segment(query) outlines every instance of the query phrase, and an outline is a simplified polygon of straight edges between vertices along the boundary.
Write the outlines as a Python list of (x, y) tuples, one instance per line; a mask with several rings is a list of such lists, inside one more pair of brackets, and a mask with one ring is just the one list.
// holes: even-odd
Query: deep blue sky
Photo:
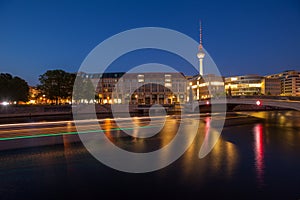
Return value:
[[(75, 73), (83, 60), (92, 49), (102, 41), (115, 34), (133, 28), (151, 26), (170, 28), (186, 34), (198, 41), (199, 19), (203, 20), (204, 36), (204, 46), (217, 64), (222, 75), (263, 74), (274, 73), (289, 69), (300, 69), (300, 0), (266, 1), (262, 0), (236, 1), (225, 0), (221, 1), (208, 0), (182, 1), (163, 0), (135, 1), (67, 1), (33, 1), (29, 0), (12, 1), (0, 0), (0, 72), (5, 72), (22, 77), (31, 85), (38, 84), (38, 76), (47, 70), (59, 68)], [(128, 61), (127, 65), (152, 61), (159, 61), (163, 63), (183, 66), (184, 62), (172, 60), (172, 56), (164, 56), (158, 52), (144, 54), (138, 51), (138, 60), (131, 64), (129, 59), (122, 59)], [(114, 70), (119, 71), (126, 70), (120, 61), (118, 67)]]

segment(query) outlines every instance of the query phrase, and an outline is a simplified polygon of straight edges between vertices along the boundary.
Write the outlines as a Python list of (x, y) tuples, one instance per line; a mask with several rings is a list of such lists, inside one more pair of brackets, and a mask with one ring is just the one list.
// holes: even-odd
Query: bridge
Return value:
[[(214, 99), (203, 101), (196, 102), (199, 106), (208, 105), (215, 104), (213, 105), (224, 104), (228, 104), (247, 105), (268, 106), (273, 107), (278, 107), (282, 108), (293, 109), (299, 111), (300, 111), (300, 100), (297, 99), (291, 100), (287, 98), (285, 99), (278, 98), (280, 99), (273, 99), (261, 97), (255, 97), (251, 98), (247, 97), (248, 98), (234, 98), (218, 99)], [(195, 108), (195, 104), (194, 102), (193, 108)]]
[[(222, 105), (226, 104), (226, 105), (254, 105), (262, 107), (262, 108), (266, 106), (271, 107), (291, 109), (295, 110), (300, 111), (300, 97), (284, 97), (278, 96), (280, 97), (264, 96), (236, 96), (238, 97), (233, 97), (217, 99), (211, 99), (199, 101), (194, 101), (192, 104), (188, 103), (181, 105), (177, 105), (171, 104), (161, 105), (161, 107), (151, 107), (157, 111), (163, 110), (168, 111), (179, 111), (183, 108), (186, 112), (194, 112), (198, 106), (202, 107), (200, 110), (203, 110), (203, 105), (204, 106), (208, 106), (209, 111), (212, 104), (219, 108), (215, 110), (223, 110)], [(133, 110), (136, 112), (142, 112), (140, 113), (148, 112), (152, 105), (137, 105)]]

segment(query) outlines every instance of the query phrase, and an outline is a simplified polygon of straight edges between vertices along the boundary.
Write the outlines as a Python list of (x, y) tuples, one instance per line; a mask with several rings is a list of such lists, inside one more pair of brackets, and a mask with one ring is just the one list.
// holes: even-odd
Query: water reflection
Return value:
[(261, 187), (264, 185), (264, 172), (265, 168), (264, 159), (264, 151), (263, 132), (263, 128), (262, 124), (257, 124), (254, 128), (254, 145), (255, 161), (256, 177), (257, 175), (258, 186)]
[(210, 155), (208, 159), (209, 159), (207, 164), (210, 171), (215, 175), (221, 174), (225, 176), (227, 177), (225, 178), (231, 179), (234, 171), (238, 162), (238, 152), (236, 146), (232, 143), (228, 141), (220, 140), (215, 146)]
[(296, 111), (272, 111), (264, 112), (266, 111), (263, 111), (259, 112), (243, 112), (246, 114), (252, 115), (252, 116), (265, 119), (267, 123), (272, 124), (276, 124), (276, 126), (287, 127), (299, 128), (300, 126), (300, 112)]
[[(244, 123), (225, 127), (220, 138), (211, 152), (203, 159), (198, 158), (199, 149), (203, 143), (205, 134), (212, 134), (207, 131), (212, 128), (209, 118), (202, 120), (195, 141), (184, 155), (168, 167), (155, 172), (135, 175), (116, 171), (102, 165), (94, 159), (90, 155), (81, 145), (69, 145), (71, 135), (64, 135), (64, 149), (59, 146), (54, 146), (1, 152), (0, 158), (1, 180), (1, 194), (18, 195), (18, 199), (30, 196), (37, 197), (35, 191), (41, 191), (41, 196), (53, 195), (55, 190), (57, 196), (61, 194), (65, 196), (82, 196), (96, 193), (100, 197), (115, 194), (125, 198), (126, 194), (136, 197), (146, 194), (150, 197), (156, 197), (165, 194), (175, 199), (184, 196), (189, 199), (211, 195), (210, 198), (245, 198), (258, 199), (262, 198), (271, 199), (299, 199), (300, 171), (300, 162), (299, 158), (300, 148), (300, 112), (292, 112), (262, 112), (257, 114), (264, 115), (266, 120), (262, 120), (261, 124)], [(106, 130), (105, 134), (112, 140), (118, 140), (121, 147), (133, 150), (137, 152), (140, 147), (149, 151), (154, 146), (161, 147), (167, 145), (175, 132), (178, 124), (175, 119), (168, 119), (162, 133), (150, 138), (140, 140), (135, 138), (124, 139), (122, 132), (118, 129), (112, 120), (107, 119), (100, 125)], [(197, 123), (199, 119), (189, 119), (183, 122), (186, 135), (190, 136), (191, 131), (196, 130), (193, 123)], [(290, 121), (293, 127), (285, 126), (280, 122), (281, 115), (285, 117), (285, 122)], [(74, 131), (73, 124), (67, 124), (61, 131)], [(161, 155), (160, 162), (169, 157), (172, 152), (171, 150)], [(58, 137), (47, 137), (50, 141)], [(95, 129), (86, 125), (86, 129)], [(52, 132), (57, 129), (53, 126)], [(79, 186), (84, 190), (78, 190)], [(85, 190), (86, 193), (78, 193)], [(138, 123), (140, 119), (136, 119)]]
[[(243, 132), (239, 131), (238, 132), (239, 137), (232, 133), (220, 137), (212, 150), (207, 156), (202, 159), (199, 159), (198, 154), (201, 146), (206, 145), (205, 137), (214, 138), (220, 134), (213, 128), (211, 118), (210, 116), (209, 116), (201, 120), (197, 136), (194, 141), (194, 142), (180, 159), (184, 162), (180, 162), (182, 175), (183, 179), (188, 179), (195, 175), (195, 171), (199, 171), (199, 178), (194, 177), (193, 181), (198, 181), (206, 176), (211, 176), (216, 177), (221, 176), (226, 179), (230, 180), (235, 176), (236, 170), (240, 165), (240, 159), (245, 159), (245, 157), (241, 157), (242, 149), (236, 145), (236, 141), (240, 141), (244, 138), (247, 138), (247, 134), (243, 134)], [(117, 128), (113, 120), (105, 120), (101, 125), (104, 130), (107, 137), (119, 147), (132, 152), (141, 153), (151, 152), (162, 148), (169, 144), (177, 133), (179, 123), (184, 123), (183, 130), (187, 138), (193, 130), (194, 131), (195, 123), (199, 123), (199, 119), (178, 120), (171, 118), (167, 118), (163, 128), (161, 132), (151, 138), (139, 138), (135, 137), (138, 131), (142, 131), (146, 128), (152, 129), (151, 127), (143, 126), (146, 122), (141, 119), (135, 117), (133, 120), (136, 127), (132, 127), (133, 137), (127, 135)], [(265, 163), (264, 152), (264, 126), (261, 124), (252, 124), (249, 134), (253, 127), (253, 134), (254, 138), (253, 145), (250, 149), (253, 148), (254, 160), (251, 160), (252, 164), (254, 162), (257, 182), (258, 186), (260, 187), (264, 186)], [(165, 151), (160, 156), (157, 162), (161, 162), (171, 156), (176, 149), (167, 149), (170, 151)], [(158, 120), (153, 123), (153, 125), (160, 124), (162, 123)], [(244, 129), (248, 131), (250, 129), (246, 128)], [(143, 129), (138, 125), (142, 125)]]
[[(66, 163), (66, 171), (67, 175), (69, 175), (75, 170), (70, 163), (70, 160), (72, 160), (72, 158), (69, 153), (72, 148), (72, 138), (76, 136), (71, 137), (68, 135), (63, 135), (62, 137), (63, 143), (64, 155)], [(66, 130), (67, 132), (71, 132), (73, 127), (73, 124), (71, 122), (67, 122), (66, 126)]]
[[(114, 137), (114, 136), (111, 131), (112, 127), (113, 127), (112, 124), (112, 120), (107, 118), (107, 119), (104, 120), (103, 124), (101, 124), (102, 129), (106, 131), (104, 133), (109, 140), (113, 141), (118, 139), (118, 137)], [(118, 132), (114, 133), (117, 134), (118, 134)]]
[[(66, 134), (65, 133), (62, 137), (64, 147), (67, 152), (72, 142), (71, 137), (70, 137)], [(66, 125), (66, 132), (71, 132), (73, 131), (72, 127), (73, 129), (73, 124), (71, 122), (67, 122)]]
[[(160, 140), (160, 145), (159, 143), (158, 149), (161, 148), (165, 147), (171, 142), (175, 135), (175, 134), (178, 130), (178, 125), (176, 120), (174, 119), (167, 119), (165, 123), (165, 125), (161, 132), (159, 136)], [(172, 151), (175, 151), (171, 148), (166, 148), (166, 150), (164, 151), (160, 151), (162, 152), (160, 155), (160, 159), (163, 160), (171, 156), (172, 156)]]
[[(239, 153), (235, 144), (226, 140), (226, 139), (221, 136), (216, 144), (210, 153), (205, 157), (200, 160), (198, 156), (201, 146), (205, 144), (204, 138), (209, 134), (210, 138), (214, 138), (219, 134), (211, 125), (211, 118), (207, 116), (199, 126), (198, 135), (194, 142), (185, 154), (183, 158), (183, 179), (191, 181), (191, 180), (199, 182), (208, 178), (221, 176), (229, 180), (233, 178), (231, 177), (233, 176), (239, 161)], [(194, 171), (198, 171), (197, 175), (195, 175)], [(194, 176), (198, 176), (197, 178)]]

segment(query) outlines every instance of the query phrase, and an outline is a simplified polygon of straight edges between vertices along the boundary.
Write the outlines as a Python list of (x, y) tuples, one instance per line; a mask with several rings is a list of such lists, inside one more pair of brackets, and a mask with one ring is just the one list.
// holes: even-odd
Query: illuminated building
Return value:
[(252, 95), (280, 95), (280, 81), (276, 79), (272, 79), (264, 77), (257, 75), (247, 75), (243, 76), (225, 77), (225, 88), (227, 95), (231, 96)]
[(97, 85), (96, 92), (98, 95), (100, 104), (122, 104), (126, 103), (137, 104), (157, 104), (155, 103), (163, 104), (184, 103), (186, 98), (186, 91), (187, 83), (186, 79), (184, 75), (180, 73), (168, 72), (162, 72), (156, 73), (152, 72), (144, 73), (125, 73), (122, 72), (118, 73), (90, 74), (80, 73), (80, 76), (84, 78), (89, 78), (96, 87)]
[(128, 73), (123, 76), (119, 81), (117, 85), (117, 89), (114, 94), (113, 98), (118, 100), (113, 103), (126, 103), (149, 104), (163, 104), (184, 103), (186, 96), (186, 79), (182, 73), (166, 72), (154, 73), (150, 73)]
[(40, 91), (35, 87), (31, 86), (29, 86), (29, 100), (28, 104), (37, 104), (39, 101), (39, 95)]
[(225, 87), (226, 93), (230, 96), (250, 95), (258, 95), (262, 93), (262, 83), (263, 77), (258, 75), (247, 75), (243, 76), (225, 77)]
[(267, 78), (266, 77), (262, 79), (262, 94), (266, 95), (279, 96), (281, 93), (281, 81), (279, 79), (275, 79)]
[(280, 80), (281, 86), (281, 95), (286, 96), (300, 96), (300, 72), (295, 70), (288, 70), (281, 73), (264, 76), (267, 78), (272, 79), (276, 79)]
[(96, 91), (97, 91), (99, 98), (99, 102), (103, 104), (107, 104), (106, 103), (110, 104), (114, 103), (114, 99), (112, 99), (112, 95), (114, 91), (115, 87), (115, 85), (124, 74), (123, 72), (120, 72), (116, 73), (103, 73), (100, 80), (100, 74), (94, 74), (93, 77), (89, 77), (92, 79), (90, 80), (95, 80), (99, 83), (97, 84), (94, 83), (94, 85), (97, 85)]
[(200, 75), (194, 76), (194, 77), (188, 80), (189, 81), (189, 85), (187, 89), (187, 90), (190, 95), (189, 94), (189, 99), (192, 98), (192, 100), (198, 100), (212, 98), (223, 96), (225, 95), (224, 82), (224, 78), (213, 74), (207, 74), (202, 76)]
[[(54, 102), (50, 100), (51, 99), (48, 99), (46, 95), (41, 92), (43, 91), (40, 91), (37, 87), (29, 86), (29, 102), (28, 100), (27, 104), (50, 104)], [(67, 101), (63, 99), (62, 99), (63, 102)]]

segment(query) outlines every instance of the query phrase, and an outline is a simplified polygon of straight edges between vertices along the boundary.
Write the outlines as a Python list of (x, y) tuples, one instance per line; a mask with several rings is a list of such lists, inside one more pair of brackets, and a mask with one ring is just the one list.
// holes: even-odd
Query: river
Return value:
[[(182, 156), (169, 166), (154, 172), (136, 174), (122, 172), (110, 168), (96, 160), (80, 143), (75, 143), (60, 145), (13, 150), (0, 152), (0, 199), (40, 199), (44, 198), (59, 199), (90, 199), (94, 197), (98, 199), (116, 198), (123, 199), (142, 199), (146, 198), (157, 199), (180, 199), (235, 198), (249, 199), (258, 198), (287, 199), (300, 199), (300, 111), (264, 111), (260, 112), (247, 112), (239, 113), (259, 117), (261, 121), (229, 125), (224, 127), (221, 136), (211, 152), (205, 157), (200, 160), (198, 156), (205, 133), (205, 122), (200, 126), (198, 135), (192, 144)], [(164, 129), (157, 135), (148, 139), (137, 139), (130, 137), (114, 137), (110, 138), (116, 145), (124, 149), (136, 152), (145, 152), (158, 149), (169, 143), (174, 136), (175, 123), (176, 119), (171, 118), (166, 121)], [(103, 124), (107, 129), (111, 126), (108, 122)], [(104, 133), (109, 137), (112, 132)], [(162, 159), (168, 156), (162, 154)], [(187, 134), (192, 130), (186, 129)]]

